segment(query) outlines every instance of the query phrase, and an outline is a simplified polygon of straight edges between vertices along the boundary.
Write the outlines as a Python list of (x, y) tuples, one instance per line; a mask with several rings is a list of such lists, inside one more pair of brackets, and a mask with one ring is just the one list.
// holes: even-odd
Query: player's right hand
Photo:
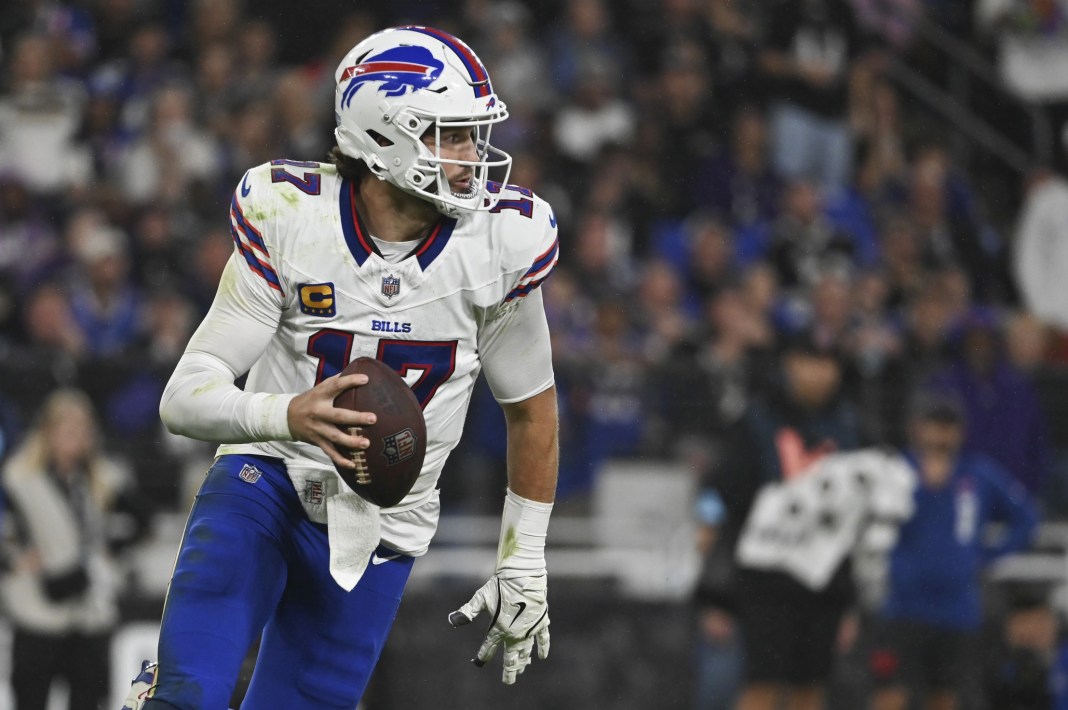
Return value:
[(290, 403), (287, 414), (288, 425), (293, 439), (315, 445), (324, 451), (337, 467), (355, 469), (355, 463), (348, 457), (342, 454), (341, 450), (366, 449), (370, 443), (367, 438), (348, 431), (350, 427), (360, 427), (374, 424), (377, 418), (373, 413), (352, 411), (335, 407), (333, 403), (337, 396), (346, 390), (366, 384), (369, 379), (364, 375), (331, 376), (309, 390), (295, 397)]

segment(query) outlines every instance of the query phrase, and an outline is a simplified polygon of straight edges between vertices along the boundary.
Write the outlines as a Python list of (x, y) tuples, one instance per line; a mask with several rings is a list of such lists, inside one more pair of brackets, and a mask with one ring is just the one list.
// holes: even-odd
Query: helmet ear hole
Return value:
[(371, 129), (366, 129), (366, 132), (377, 145), (381, 147), (389, 147), (394, 145), (394, 142), (380, 133)]

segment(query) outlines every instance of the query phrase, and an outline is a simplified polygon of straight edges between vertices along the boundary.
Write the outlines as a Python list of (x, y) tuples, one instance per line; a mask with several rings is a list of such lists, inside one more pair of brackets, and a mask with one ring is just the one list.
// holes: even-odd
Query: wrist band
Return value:
[(521, 497), (509, 489), (506, 493), (498, 551), (496, 570), (498, 576), (505, 579), (544, 573), (546, 567), (544, 551), (549, 519), (554, 504), (534, 501)]

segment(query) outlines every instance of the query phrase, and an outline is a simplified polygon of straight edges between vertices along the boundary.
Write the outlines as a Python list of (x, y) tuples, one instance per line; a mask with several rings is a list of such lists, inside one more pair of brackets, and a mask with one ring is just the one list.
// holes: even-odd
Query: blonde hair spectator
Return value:
[(77, 390), (58, 390), (46, 400), (37, 423), (3, 469), (2, 481), (8, 508), (5, 550), (10, 566), (0, 579), (0, 598), (14, 629), (11, 683), (19, 710), (44, 710), (53, 679), (64, 678), (70, 689), (70, 710), (93, 710), (106, 695), (109, 673), (110, 635), (117, 621), (115, 578), (107, 550), (107, 518), (124, 484), (125, 471), (102, 451), (94, 412), (87, 395)]

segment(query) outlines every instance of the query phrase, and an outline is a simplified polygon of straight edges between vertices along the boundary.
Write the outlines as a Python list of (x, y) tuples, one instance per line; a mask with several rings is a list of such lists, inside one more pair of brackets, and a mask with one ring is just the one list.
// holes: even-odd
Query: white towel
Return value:
[(371, 555), (378, 546), (381, 537), (379, 507), (366, 501), (356, 493), (344, 492), (327, 498), (327, 522), (330, 553), (330, 574), (345, 591), (351, 591), (362, 577)]
[(366, 501), (347, 487), (334, 469), (302, 460), (287, 459), (286, 463), (289, 476), (297, 491), (306, 513), (313, 522), (327, 525), (330, 554), (330, 574), (345, 591), (351, 591), (361, 579), (371, 555), (380, 543), (380, 508)]

